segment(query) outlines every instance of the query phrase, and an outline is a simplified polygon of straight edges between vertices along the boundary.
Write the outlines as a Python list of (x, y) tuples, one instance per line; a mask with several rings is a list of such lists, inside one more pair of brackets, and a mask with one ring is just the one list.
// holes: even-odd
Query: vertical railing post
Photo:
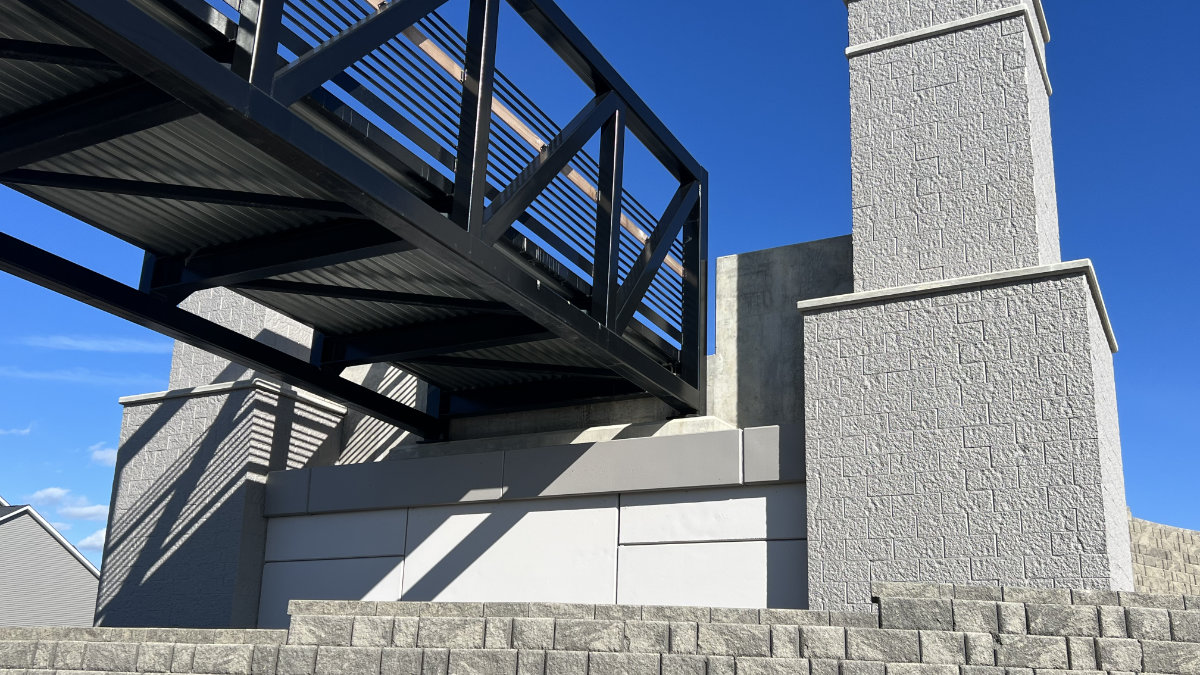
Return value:
[(232, 66), (234, 72), (244, 77), (253, 85), (265, 91), (271, 91), (278, 58), (278, 46), (282, 31), (284, 0), (240, 0), (239, 8), (240, 17), (236, 40), (237, 47)]
[(480, 232), (483, 224), (484, 197), (486, 189), (493, 84), (500, 0), (471, 0), (468, 25), (460, 120), (458, 133), (452, 208), (449, 218), (469, 231)]
[(623, 105), (605, 122), (601, 130), (598, 191), (591, 307), (592, 316), (603, 325), (612, 327), (618, 307), (616, 295), (620, 239), (624, 154), (625, 115)]
[(708, 177), (700, 175), (700, 197), (683, 229), (684, 269), (683, 289), (684, 295), (682, 322), (681, 357), (681, 377), (702, 392), (699, 414), (704, 414), (707, 368), (707, 328), (708, 282), (707, 266), (708, 254), (707, 246), (708, 240)]

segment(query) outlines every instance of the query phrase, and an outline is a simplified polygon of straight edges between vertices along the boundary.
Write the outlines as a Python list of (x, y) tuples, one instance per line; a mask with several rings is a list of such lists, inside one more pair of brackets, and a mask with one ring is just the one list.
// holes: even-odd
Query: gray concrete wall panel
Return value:
[(735, 430), (683, 436), (618, 440), (581, 447), (571, 446), (517, 450), (505, 453), (504, 470), (505, 497), (515, 499), (597, 492), (620, 492), (708, 486), (739, 483), (741, 475), (741, 433)]
[(788, 481), (802, 481), (806, 478), (804, 448), (803, 444), (804, 432), (803, 425), (798, 423), (760, 427), (751, 427), (743, 430), (743, 478), (745, 483)]
[(803, 352), (796, 346), (804, 324), (795, 310), (795, 301), (852, 292), (851, 237), (845, 236), (718, 258), (716, 268), (716, 352), (709, 360), (709, 413), (742, 428), (802, 421), (803, 417)]
[(621, 604), (676, 605), (728, 607), (802, 608), (807, 606), (806, 569), (808, 555), (806, 544), (803, 540), (779, 541), (763, 541), (759, 540), (635, 545), (620, 547), (616, 601)]
[(1097, 388), (1110, 388), (1095, 373), (1111, 356), (1085, 273), (1074, 274), (811, 312), (805, 315), (810, 573), (810, 591), (813, 608), (863, 607), (868, 600), (870, 581), (893, 580), (1095, 588), (1130, 588), (1108, 517), (1114, 500), (1124, 501), (1123, 488), (1103, 466), (1119, 466), (1119, 447), (1112, 431), (1102, 450), (1101, 427), (1114, 429), (1110, 406), (1097, 407)]
[(311, 468), (309, 510), (313, 512), (394, 508), (414, 505), (497, 499), (502, 495), (501, 479), (504, 459), (501, 453), (424, 458), (385, 462)]
[(752, 539), (802, 539), (806, 537), (806, 496), (803, 483), (628, 494), (620, 496), (621, 526), (619, 544), (627, 544)]
[(407, 533), (403, 596), (406, 600), (612, 602), (616, 595), (617, 497), (612, 495), (548, 501), (526, 501), (411, 509)]
[(259, 628), (283, 628), (288, 626), (287, 602), (301, 595), (305, 598), (316, 600), (353, 598), (370, 601), (393, 601), (400, 600), (404, 558), (396, 556), (323, 560), (269, 562), (263, 565), (261, 595), (257, 620)]

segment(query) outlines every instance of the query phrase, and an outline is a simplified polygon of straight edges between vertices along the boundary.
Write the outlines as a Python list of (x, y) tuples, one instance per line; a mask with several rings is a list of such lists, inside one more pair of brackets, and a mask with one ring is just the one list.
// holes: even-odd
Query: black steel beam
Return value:
[(596, 133), (620, 106), (620, 100), (615, 94), (609, 93), (593, 98), (521, 172), (505, 190), (490, 203), (484, 213), (484, 222), (482, 236), (485, 241), (494, 242), (507, 230)]
[(353, 25), (316, 48), (291, 62), (276, 72), (272, 91), (275, 98), (282, 103), (289, 104), (299, 99), (346, 69), (365, 56), (444, 4), (448, 0), (392, 0), (385, 8)]
[(503, 304), (491, 301), (419, 294), (375, 289), (340, 286), (269, 279), (242, 283), (232, 287), (241, 290), (260, 291), (373, 302), (445, 309), (462, 310), (495, 314), (518, 314), (515, 310)]
[(620, 245), (624, 151), (625, 123), (623, 110), (618, 109), (605, 121), (601, 133), (594, 254), (590, 310), (593, 317), (607, 327), (613, 328), (616, 309), (616, 298)]
[(125, 0), (110, 0), (99, 6), (90, 0), (26, 0), (27, 4), (49, 18), (78, 33), (88, 35), (91, 44), (127, 68), (186, 103), (236, 135), (284, 163), (404, 239), (447, 264), (498, 301), (504, 302), (576, 347), (586, 351), (639, 388), (659, 398), (681, 412), (688, 413), (703, 409), (702, 380), (685, 381), (644, 351), (601, 324), (533, 276), (530, 264), (511, 258), (453, 222), (393, 181), (387, 174), (325, 134), (304, 123), (292, 111), (248, 83)]
[(624, 398), (633, 398), (646, 395), (628, 382), (623, 380), (604, 380), (589, 378), (562, 378), (553, 380), (553, 386), (549, 386), (545, 381), (523, 383), (491, 388), (442, 392), (443, 396), (451, 396), (446, 414), (451, 417), (484, 414), (492, 414), (558, 407)]
[(621, 331), (628, 325), (669, 251), (673, 242), (692, 212), (699, 198), (699, 182), (691, 182), (681, 186), (676, 192), (659, 222), (646, 243), (620, 289), (619, 306), (613, 321), (614, 330)]
[(161, 90), (137, 78), (122, 79), (16, 113), (0, 120), (0, 171), (6, 171), (94, 145), (192, 115), (193, 110)]
[(404, 363), (455, 368), (562, 375), (585, 378), (613, 379), (621, 377), (606, 369), (567, 365), (508, 361), (467, 357), (441, 356), (428, 356), (408, 360)]
[(300, 211), (337, 217), (358, 215), (354, 209), (340, 202), (262, 193), (252, 193), (233, 190), (140, 181), (22, 169), (15, 169), (0, 173), (0, 183), (7, 183), (136, 196), (234, 206), (280, 210)]
[(6, 38), (0, 38), (0, 59), (24, 61), (113, 71), (125, 71), (122, 67), (96, 50), (90, 48)]
[(488, 186), (487, 171), (491, 126), (494, 79), (500, 0), (470, 0), (458, 132), (456, 145), (457, 157), (450, 219), (473, 234), (481, 235), (484, 225), (484, 197)]
[(248, 283), (269, 277), (411, 250), (412, 246), (385, 229), (367, 221), (355, 220), (339, 220), (196, 251), (185, 255), (169, 256), (147, 256), (142, 276), (142, 290), (177, 302), (193, 292), (207, 288)]
[(628, 123), (629, 128), (654, 156), (681, 182), (700, 179), (705, 170), (634, 90), (558, 6), (551, 0), (508, 0), (510, 4), (525, 21), (594, 92), (613, 91), (624, 101), (630, 112)]
[(313, 349), (314, 364), (326, 369), (339, 369), (354, 365), (387, 362), (403, 362), (431, 356), (437, 356), (472, 350), (506, 346), (554, 338), (553, 334), (534, 322), (523, 317), (500, 319), (487, 316), (469, 316), (440, 321), (402, 326), (391, 329), (351, 335), (322, 335), (321, 350)]
[(337, 401), (360, 412), (389, 422), (427, 438), (440, 437), (443, 427), (437, 419), (364, 387), (321, 370), (299, 359), (191, 313), (7, 235), (0, 233), (0, 270), (4, 271), (117, 316), (283, 381)]

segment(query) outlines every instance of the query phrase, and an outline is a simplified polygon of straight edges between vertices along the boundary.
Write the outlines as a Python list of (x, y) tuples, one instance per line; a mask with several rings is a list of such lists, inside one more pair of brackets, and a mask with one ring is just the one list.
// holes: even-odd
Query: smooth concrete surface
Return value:
[(743, 432), (743, 479), (745, 483), (805, 481), (804, 432), (802, 424), (792, 423), (788, 424), (746, 428)]
[(581, 448), (574, 446), (517, 450), (504, 453), (505, 496), (512, 498), (567, 495), (591, 492), (621, 492), (732, 484), (740, 482), (741, 467), (740, 432), (732, 430), (662, 438), (617, 440)]
[[(270, 473), (267, 478), (266, 515), (279, 516), (397, 508), (466, 502), (742, 485), (746, 483), (796, 482), (804, 479), (799, 427), (781, 430), (768, 427), (745, 430), (728, 429), (698, 433), (636, 438), (564, 446), (429, 457), (351, 465), (323, 466)], [(742, 442), (745, 433), (752, 438), (748, 446)]]
[(268, 521), (265, 558), (269, 562), (297, 560), (393, 556), (403, 556), (408, 510), (398, 509), (348, 514), (325, 514), (312, 516), (273, 518)]
[(707, 605), (719, 607), (807, 608), (806, 566), (807, 548), (805, 541), (735, 541), (626, 546), (620, 548), (616, 601), (620, 604), (672, 605)]
[(502, 485), (503, 457), (500, 453), (479, 454), (336, 466), (318, 467), (311, 469), (308, 510), (314, 513), (329, 511), (373, 509), (479, 500), (498, 499), (503, 495)]
[(709, 414), (742, 428), (803, 421), (803, 358), (799, 336), (804, 324), (795, 310), (795, 301), (847, 293), (853, 291), (851, 237), (845, 236), (718, 258), (716, 266), (716, 350), (709, 360)]
[[(531, 601), (597, 603), (634, 602), (656, 603), (669, 596), (675, 604), (694, 605), (803, 607), (806, 602), (804, 560), (807, 502), (803, 483), (791, 483), (502, 501), (463, 503), (454, 505), (272, 518), (268, 529), (268, 559), (288, 557), (291, 562), (269, 562), (262, 600), (264, 616), (277, 617), (285, 596), (297, 599), (311, 598), (305, 575), (316, 573), (329, 558), (351, 560), (405, 559), (397, 599), (482, 602)], [(392, 566), (364, 567), (354, 580), (329, 579), (318, 585), (325, 599), (360, 600), (363, 593), (392, 589)], [(662, 582), (663, 575), (691, 579), (695, 585)]]
[(287, 606), (289, 600), (301, 596), (307, 599), (358, 599), (372, 601), (393, 601), (401, 598), (401, 584), (404, 566), (402, 557), (385, 557), (279, 562), (268, 562), (262, 568), (261, 599), (259, 603), (258, 626), (262, 628), (282, 628), (288, 625)]
[(612, 602), (615, 595), (615, 578), (618, 516), (616, 495), (541, 502), (519, 502), (412, 509), (409, 519), (403, 597), (407, 600), (474, 601), (505, 601)]
[(806, 537), (806, 496), (803, 484), (790, 484), (631, 494), (621, 496), (619, 544), (625, 544), (766, 539), (802, 539)]

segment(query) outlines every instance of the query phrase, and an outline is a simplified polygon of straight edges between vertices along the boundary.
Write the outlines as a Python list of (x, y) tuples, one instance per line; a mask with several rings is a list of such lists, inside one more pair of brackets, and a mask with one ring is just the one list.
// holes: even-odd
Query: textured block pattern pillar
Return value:
[(874, 581), (907, 581), (1131, 590), (1132, 577), (1109, 336), (1086, 275), (1078, 271), (1064, 275), (885, 297), (872, 302), (813, 309), (806, 314), (804, 330), (811, 606), (825, 610), (867, 606)]
[(1060, 259), (1048, 105), (1049, 81), (1045, 79), (1043, 41), (1048, 38), (1038, 2), (1017, 0), (849, 0), (849, 13), (854, 265), (855, 290), (863, 291), (1053, 263)]
[(256, 625), (266, 531), (263, 507), (267, 471), (302, 466), (329, 441), (345, 410), (259, 381), (219, 385), (209, 390), (175, 392), (127, 399), (116, 471), (97, 611), (97, 624), (108, 626), (250, 627)]

